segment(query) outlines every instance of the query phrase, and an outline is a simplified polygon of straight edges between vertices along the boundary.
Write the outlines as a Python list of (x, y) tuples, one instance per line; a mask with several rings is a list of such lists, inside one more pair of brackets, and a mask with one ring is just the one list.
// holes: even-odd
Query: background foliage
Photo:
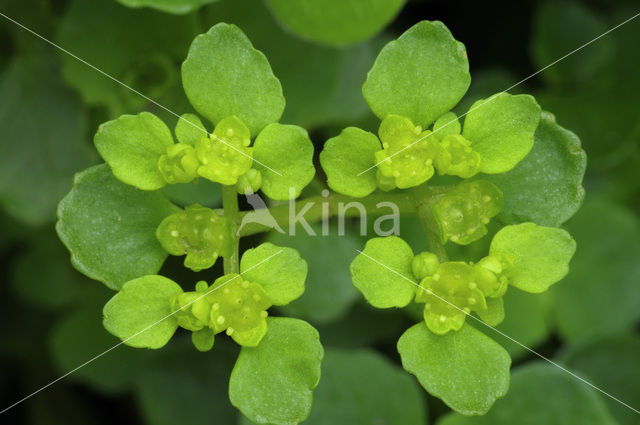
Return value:
[[(193, 38), (220, 21), (237, 24), (266, 56), (280, 79), (287, 102), (282, 122), (306, 127), (318, 153), (323, 143), (349, 124), (374, 132), (378, 122), (366, 105), (359, 89), (381, 46), (422, 19), (442, 20), (473, 57), (471, 88), (458, 107), (461, 114), (474, 100), (501, 91), (638, 12), (635, 2), (594, 0), (534, 3), (498, 1), (460, 4), (446, 1), (326, 1), (326, 15), (308, 17), (286, 8), (288, 1), (234, 0), (0, 0), (0, 10), (175, 112), (191, 112), (181, 88), (179, 66)], [(74, 173), (98, 162), (91, 140), (98, 124), (127, 113), (154, 112), (173, 127), (176, 117), (3, 19), (0, 24), (0, 309), (0, 409), (119, 342), (102, 328), (99, 312), (112, 292), (75, 271), (53, 229), (56, 205), (69, 190)], [(640, 405), (640, 172), (640, 56), (637, 52), (640, 19), (626, 25), (513, 90), (534, 94), (543, 109), (553, 111), (558, 123), (578, 134), (589, 157), (585, 206), (565, 225), (579, 244), (568, 277), (540, 297), (527, 297), (514, 288), (505, 295), (506, 319), (498, 329), (583, 376), (636, 408)], [(538, 359), (519, 346), (486, 329), (514, 357), (511, 390), (485, 417), (462, 418), (420, 389), (416, 380), (401, 370), (395, 339), (415, 321), (401, 312), (372, 310), (351, 286), (347, 267), (355, 248), (364, 245), (354, 222), (353, 234), (310, 238), (269, 234), (246, 239), (247, 247), (266, 241), (297, 248), (310, 263), (306, 293), (281, 313), (307, 320), (318, 329), (327, 353), (308, 424), (512, 424), (525, 419), (533, 424), (599, 424), (637, 425), (639, 416)], [(205, 355), (194, 350), (183, 332), (162, 351), (138, 350), (121, 346), (2, 416), (2, 423), (43, 424), (248, 424), (230, 404), (226, 387), (238, 348), (222, 339)], [(167, 188), (165, 193), (180, 206), (194, 202), (213, 207), (219, 205), (220, 193), (205, 183), (195, 193), (177, 195)], [(416, 253), (427, 248), (417, 222), (405, 220), (400, 231)], [(553, 210), (553, 193), (542, 204), (538, 220), (563, 221), (563, 211)], [(527, 187), (510, 187), (504, 175), (496, 184), (523, 197), (507, 210), (517, 216), (519, 202), (529, 202)], [(186, 273), (179, 258), (169, 257), (161, 273), (177, 280)], [(552, 185), (556, 176), (544, 174), (544, 152), (537, 152), (537, 185)], [(209, 281), (220, 274), (219, 266), (197, 275)], [(311, 184), (305, 191), (315, 195), (317, 185)]]

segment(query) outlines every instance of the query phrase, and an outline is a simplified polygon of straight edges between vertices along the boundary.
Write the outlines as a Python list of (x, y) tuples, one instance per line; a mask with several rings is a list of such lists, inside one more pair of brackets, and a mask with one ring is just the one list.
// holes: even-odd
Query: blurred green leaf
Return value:
[(460, 330), (449, 332), (444, 335), (436, 335), (430, 331), (422, 321), (409, 329), (399, 339), (397, 347), (405, 370), (416, 376), (421, 385), (432, 395), (439, 398), (455, 411), (467, 415), (482, 415), (489, 411), (495, 400), (505, 395), (509, 387), (509, 369), (511, 360), (507, 352), (496, 342), (468, 324), (464, 325)]
[(26, 251), (20, 254), (15, 264), (11, 281), (15, 290), (22, 300), (41, 308), (56, 310), (61, 309), (76, 301), (82, 289), (81, 285), (88, 283), (87, 279), (74, 270), (69, 263), (67, 254), (59, 240), (55, 235), (48, 232), (35, 234)]
[(160, 351), (153, 351), (154, 356), (147, 361), (144, 368), (140, 371), (135, 382), (137, 390), (136, 397), (147, 425), (166, 425), (187, 424), (191, 425), (234, 424), (238, 415), (237, 410), (232, 407), (228, 399), (228, 385), (229, 375), (237, 355), (236, 345), (222, 340), (217, 341), (214, 349), (206, 353), (201, 353), (195, 350), (187, 338), (182, 338), (174, 341)]
[(377, 237), (368, 240), (362, 252), (357, 255), (351, 263), (349, 268), (353, 285), (359, 290), (370, 304), (378, 308), (404, 307), (412, 301), (416, 293), (417, 287), (416, 279), (413, 275), (411, 265), (414, 255), (409, 245), (401, 238), (394, 236), (387, 237)]
[[(601, 339), (597, 339), (585, 345), (571, 348), (560, 359), (573, 371), (584, 377), (590, 382), (605, 390), (633, 407), (640, 406), (640, 366), (637, 361), (640, 357), (640, 340), (637, 335), (622, 335), (618, 336), (607, 336)], [(622, 425), (638, 425), (638, 417), (636, 413), (614, 400), (608, 398), (603, 398), (609, 409)]]
[(547, 112), (543, 112), (540, 123), (535, 133), (535, 140), (532, 150), (515, 168), (503, 174), (482, 176), (498, 185), (504, 196), (504, 206), (498, 217), (503, 223), (510, 224), (528, 221), (547, 226), (559, 226), (573, 216), (581, 205), (584, 197), (584, 190), (582, 183), (587, 161), (586, 154), (581, 148), (580, 139), (573, 133), (557, 124), (553, 115)]
[(262, 176), (261, 190), (270, 198), (276, 200), (288, 200), (298, 197), (303, 188), (309, 184), (315, 175), (315, 168), (313, 164), (313, 145), (306, 130), (298, 126), (275, 123), (269, 125), (262, 130), (254, 142), (253, 149), (254, 167), (261, 172)]
[(162, 189), (162, 193), (172, 202), (183, 207), (190, 206), (194, 204), (198, 204), (210, 208), (220, 206), (222, 197), (221, 185), (210, 181), (204, 178), (200, 178), (191, 183), (165, 185)]
[(231, 375), (229, 383), (229, 396), (232, 404), (251, 420), (259, 424), (290, 425), (298, 424), (308, 417), (311, 407), (313, 396), (312, 391), (316, 386), (320, 378), (320, 365), (323, 355), (323, 350), (318, 333), (313, 327), (301, 320), (289, 318), (268, 318), (268, 332), (258, 347), (243, 347)]
[[(379, 310), (362, 301), (353, 306), (344, 318), (338, 321), (318, 326), (318, 330), (322, 337), (322, 341), (325, 346), (330, 346), (350, 348), (361, 348), (373, 345), (394, 344), (398, 335), (416, 320), (408, 321), (404, 314), (409, 307), (413, 305), (420, 306), (414, 303), (401, 311), (395, 310)], [(417, 320), (422, 320), (422, 310), (420, 310)]]
[(318, 43), (332, 45), (344, 45), (351, 44), (368, 39), (383, 29), (395, 16), (404, 5), (405, 0), (302, 0), (295, 1), (285, 0), (266, 0), (270, 10), (283, 26), (298, 36)]
[[(578, 47), (605, 33), (610, 27), (606, 21), (584, 4), (572, 1), (547, 1), (540, 4), (534, 17), (532, 32), (531, 53), (536, 69), (545, 67), (571, 52)], [(584, 84), (592, 84), (598, 73), (605, 67), (610, 64), (615, 48), (613, 40), (608, 36), (603, 38), (578, 54), (571, 55), (547, 69), (541, 74), (542, 78), (550, 83), (568, 86), (574, 86)]]
[(289, 246), (297, 250), (308, 263), (308, 272), (305, 291), (301, 297), (281, 309), (286, 315), (300, 317), (316, 323), (326, 323), (331, 322), (344, 315), (349, 308), (358, 299), (358, 294), (350, 281), (348, 270), (350, 259), (359, 246), (358, 240), (350, 234), (340, 236), (335, 226), (329, 227), (328, 235), (323, 235), (321, 225), (311, 225), (312, 229), (316, 232), (317, 236), (311, 236), (300, 229), (296, 229), (296, 235), (288, 235), (272, 232), (268, 234), (267, 241), (282, 246)]
[(640, 129), (639, 121), (640, 96), (629, 96), (630, 92), (639, 93), (629, 88), (617, 87), (605, 91), (589, 90), (584, 90), (568, 93), (561, 93), (549, 90), (536, 93), (536, 97), (544, 109), (551, 111), (563, 125), (581, 138), (583, 148), (589, 155), (589, 167), (591, 172), (596, 171), (609, 170), (612, 166), (624, 160), (630, 150), (634, 148)]
[(86, 139), (86, 117), (79, 99), (61, 83), (53, 56), (33, 53), (28, 56), (16, 57), (0, 78), (0, 126), (2, 130), (2, 154), (0, 158), (0, 203), (8, 214), (19, 221), (32, 226), (48, 223), (54, 220), (55, 206), (70, 188), (73, 174), (93, 163), (93, 157)]
[(204, 5), (219, 0), (117, 0), (123, 5), (134, 8), (147, 7), (153, 8), (164, 12), (176, 14), (185, 14), (195, 10)]
[(539, 362), (533, 362), (519, 368), (513, 373), (510, 391), (502, 400), (498, 400), (495, 405), (486, 415), (477, 417), (466, 417), (452, 413), (439, 420), (438, 425), (511, 425), (515, 423), (522, 425), (539, 425), (543, 424), (564, 425), (616, 425), (617, 423), (608, 411), (600, 396), (592, 389), (560, 369), (552, 365)]
[(280, 82), (274, 75), (267, 58), (260, 51), (256, 50), (242, 30), (234, 25), (219, 23), (211, 28), (207, 33), (199, 35), (192, 43), (187, 56), (182, 66), (183, 85), (188, 98), (196, 110), (214, 124), (234, 114), (249, 127), (252, 137), (256, 135), (267, 125), (279, 120), (284, 109), (285, 103)]
[(569, 269), (569, 263), (576, 250), (576, 243), (569, 233), (562, 229), (539, 226), (533, 223), (521, 223), (523, 224), (505, 226), (493, 238), (490, 249), (490, 255), (506, 255), (513, 263), (512, 272), (508, 272), (509, 284), (524, 291), (534, 293), (544, 292), (552, 285), (565, 277)]
[(157, 240), (155, 234), (156, 229), (162, 219), (179, 210), (158, 192), (144, 192), (120, 182), (112, 174), (108, 166), (103, 164), (88, 169), (77, 175), (71, 192), (60, 202), (56, 229), (60, 238), (72, 254), (71, 261), (76, 268), (87, 276), (100, 281), (112, 289), (118, 289), (127, 281), (144, 275), (157, 273), (168, 255)]
[[(131, 10), (111, 0), (71, 0), (58, 27), (55, 42), (83, 60), (153, 99), (162, 97), (173, 87), (179, 85), (178, 66), (173, 62), (185, 57), (189, 43), (197, 33), (197, 21), (195, 13), (181, 17), (168, 15), (149, 10)], [(88, 104), (107, 106), (112, 117), (141, 108), (148, 102), (138, 95), (123, 87), (71, 56), (61, 55), (63, 76), (68, 83), (79, 92)]]
[[(61, 374), (69, 372), (96, 356), (121, 343), (118, 339), (107, 333), (102, 325), (101, 315), (97, 306), (90, 305), (71, 312), (56, 322), (51, 332), (49, 344), (54, 363)], [(85, 384), (100, 391), (110, 394), (121, 393), (127, 390), (136, 379), (148, 356), (145, 352), (128, 347), (119, 347), (79, 369), (69, 376), (71, 380)]]
[[(548, 311), (548, 298), (546, 294), (534, 295), (527, 293), (516, 288), (509, 288), (504, 297), (505, 320), (495, 328), (527, 347), (534, 348), (546, 340), (549, 335), (550, 331), (546, 318)], [(479, 329), (498, 342), (507, 350), (512, 358), (519, 358), (530, 353), (525, 348), (498, 333), (483, 326), (478, 326)]]
[(417, 125), (426, 127), (442, 115), (452, 109), (463, 96), (469, 87), (470, 79), (466, 50), (463, 44), (455, 40), (445, 25), (438, 21), (423, 21), (414, 25), (396, 40), (389, 43), (382, 49), (369, 73), (362, 89), (364, 97), (374, 113), (382, 120), (389, 114), (396, 114), (409, 118)]
[(607, 335), (633, 326), (640, 317), (640, 292), (637, 285), (640, 280), (640, 224), (636, 216), (624, 207), (603, 199), (596, 198), (586, 203), (575, 217), (567, 223), (567, 227), (575, 238), (579, 247), (572, 261), (570, 272), (561, 284), (556, 285), (551, 293), (554, 303), (554, 316), (558, 330), (562, 337), (572, 342), (588, 339), (600, 335)]

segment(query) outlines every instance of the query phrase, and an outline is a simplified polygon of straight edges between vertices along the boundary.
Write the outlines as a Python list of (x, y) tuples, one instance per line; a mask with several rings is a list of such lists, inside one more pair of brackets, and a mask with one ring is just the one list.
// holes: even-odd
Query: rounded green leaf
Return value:
[(180, 143), (186, 144), (195, 147), (197, 141), (203, 138), (207, 138), (209, 134), (198, 116), (194, 114), (187, 113), (182, 115), (177, 121), (175, 129), (175, 134), (178, 141)]
[(148, 348), (157, 349), (165, 345), (173, 335), (178, 326), (178, 320), (172, 316), (171, 300), (173, 296), (183, 292), (180, 286), (171, 280), (162, 276), (154, 275), (149, 275), (132, 280), (126, 283), (117, 294), (112, 297), (104, 307), (103, 312), (104, 317), (103, 322), (105, 329), (122, 340), (127, 345), (138, 348)]
[(423, 321), (408, 329), (399, 339), (397, 347), (401, 357), (403, 367), (409, 372), (416, 376), (421, 385), (432, 395), (439, 398), (455, 411), (467, 415), (482, 415), (489, 411), (495, 400), (505, 395), (509, 387), (509, 372), (511, 360), (507, 352), (497, 343), (467, 323), (458, 331), (439, 336), (429, 331)]
[(498, 217), (504, 223), (513, 224), (525, 221), (531, 221), (541, 225), (558, 227), (576, 213), (583, 201), (585, 192), (582, 183), (587, 161), (586, 154), (581, 148), (580, 139), (573, 133), (557, 124), (554, 115), (543, 111), (540, 123), (535, 133), (535, 140), (532, 150), (515, 168), (503, 174), (482, 176), (483, 178), (495, 183), (504, 194), (504, 206)]
[(360, 85), (364, 76), (373, 63), (380, 47), (369, 42), (360, 43), (352, 47), (339, 49), (324, 46), (302, 40), (285, 29), (272, 17), (264, 0), (234, 0), (232, 1), (221, 1), (204, 9), (206, 22), (232, 22), (242, 28), (258, 49), (267, 56), (274, 72), (282, 84), (287, 106), (282, 117), (283, 122), (300, 125), (308, 130), (331, 123), (335, 125), (356, 122), (369, 115), (369, 109), (362, 96)]
[(424, 425), (426, 421), (425, 408), (423, 400), (424, 396), (420, 388), (413, 379), (400, 368), (376, 352), (367, 350), (327, 349), (322, 364), (322, 378), (314, 393), (313, 405), (310, 416), (304, 423), (305, 425), (370, 424), (401, 425)]
[(417, 287), (417, 283), (412, 271), (412, 262), (414, 255), (410, 246), (401, 238), (395, 236), (371, 238), (366, 244), (364, 250), (351, 262), (350, 269), (352, 283), (372, 306), (379, 308), (403, 307), (411, 302), (415, 295)]
[(299, 0), (295, 1), (285, 0), (267, 0), (268, 6), (277, 19), (289, 30), (302, 38), (319, 43), (331, 45), (343, 45), (355, 43), (372, 37), (384, 28), (395, 16), (404, 4), (406, 0)]
[(270, 123), (278, 121), (284, 109), (285, 102), (279, 81), (274, 75), (265, 56), (253, 47), (246, 35), (237, 26), (220, 23), (211, 28), (208, 32), (195, 38), (191, 46), (187, 57), (182, 66), (183, 85), (187, 96), (196, 110), (214, 124), (231, 115), (236, 115), (247, 125), (253, 135), (258, 134), (260, 130)]
[(197, 9), (206, 4), (214, 2), (219, 0), (116, 0), (126, 6), (134, 8), (147, 7), (153, 8), (164, 12), (176, 14), (185, 14)]
[(446, 136), (452, 134), (461, 134), (461, 125), (459, 120), (455, 113), (451, 112), (448, 112), (437, 119), (433, 125), (433, 133), (440, 141)]
[(487, 309), (482, 311), (477, 312), (479, 318), (484, 322), (490, 326), (494, 327), (498, 325), (504, 321), (505, 317), (504, 301), (502, 297), (497, 298), (486, 298)]
[(166, 184), (158, 166), (158, 162), (161, 156), (167, 153), (167, 148), (174, 144), (170, 130), (159, 118), (149, 112), (143, 112), (137, 115), (124, 115), (115, 120), (104, 123), (99, 128), (94, 138), (95, 145), (100, 154), (111, 168), (115, 177), (123, 182), (145, 190), (157, 190)]
[(539, 425), (543, 424), (564, 425), (617, 425), (598, 393), (564, 371), (552, 365), (540, 362), (533, 362), (519, 368), (513, 373), (511, 387), (508, 394), (502, 400), (498, 400), (493, 408), (485, 416), (467, 417), (455, 414), (449, 414), (439, 421), (437, 425)]
[(632, 330), (640, 318), (640, 292), (637, 287), (640, 280), (640, 225), (636, 212), (608, 200), (595, 198), (586, 203), (567, 225), (579, 246), (573, 259), (570, 272), (560, 285), (555, 286), (550, 294), (554, 301), (554, 317), (559, 334), (566, 340), (573, 342), (589, 340), (599, 336), (610, 335), (624, 329)]
[(268, 318), (268, 332), (258, 347), (243, 347), (230, 377), (229, 384), (229, 396), (231, 403), (256, 424), (295, 425), (306, 419), (310, 413), (313, 397), (312, 391), (320, 380), (320, 365), (323, 355), (323, 350), (318, 333), (312, 326), (302, 320), (289, 318)]
[(377, 188), (377, 182), (375, 170), (375, 159), (374, 154), (381, 149), (381, 143), (375, 135), (355, 127), (348, 127), (337, 136), (327, 140), (320, 155), (320, 163), (327, 176), (327, 184), (332, 190), (348, 196), (361, 197), (367, 196)]
[(305, 289), (305, 281), (307, 274), (307, 263), (295, 249), (277, 246), (270, 243), (264, 243), (257, 247), (244, 252), (240, 264), (240, 270), (243, 277), (250, 281), (260, 284), (269, 295), (274, 305), (285, 305), (301, 296)]
[(534, 98), (528, 95), (513, 95), (501, 92), (487, 99), (482, 99), (474, 103), (465, 117), (462, 135), (472, 142), (472, 149), (481, 155), (480, 171), (489, 174), (503, 173), (512, 169), (530, 152), (534, 143), (534, 134), (540, 120), (541, 109)]
[(261, 190), (270, 198), (276, 200), (287, 200), (291, 198), (290, 189), (295, 197), (299, 197), (301, 191), (313, 178), (315, 174), (315, 168), (313, 164), (313, 145), (306, 131), (302, 128), (297, 126), (274, 123), (269, 125), (262, 130), (255, 140), (253, 148), (254, 167), (261, 172), (262, 176)]
[(193, 331), (191, 336), (192, 342), (194, 346), (198, 351), (205, 352), (209, 351), (214, 345), (215, 339), (215, 333), (213, 329), (209, 327), (206, 327), (197, 331)]
[(126, 185), (114, 178), (108, 166), (103, 164), (88, 169), (76, 175), (72, 191), (59, 203), (57, 230), (59, 237), (72, 254), (71, 261), (76, 268), (87, 276), (105, 283), (109, 288), (118, 289), (127, 281), (144, 275), (157, 273), (168, 255), (156, 239), (155, 231), (162, 219), (179, 210), (158, 192), (145, 192)]
[(465, 93), (470, 83), (470, 77), (466, 51), (463, 44), (455, 40), (444, 24), (438, 21), (422, 21), (413, 26), (396, 40), (389, 43), (383, 48), (368, 75), (363, 87), (363, 95), (375, 115), (382, 119), (391, 114), (405, 116), (424, 128), (455, 106)]
[(569, 262), (576, 250), (576, 243), (569, 233), (562, 229), (539, 226), (533, 223), (522, 223), (522, 224), (506, 226), (495, 235), (490, 245), (490, 255), (505, 255), (514, 263), (509, 276), (509, 284), (527, 292), (538, 293), (546, 291), (550, 286), (563, 278), (569, 272)]

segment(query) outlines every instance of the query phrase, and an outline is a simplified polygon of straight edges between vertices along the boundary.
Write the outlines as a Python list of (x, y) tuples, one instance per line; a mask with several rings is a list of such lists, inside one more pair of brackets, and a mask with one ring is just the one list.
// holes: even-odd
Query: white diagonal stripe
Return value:
[(509, 87), (486, 100), (480, 104), (450, 121), (433, 132), (420, 138), (379, 162), (356, 175), (359, 176), (376, 167), (380, 164), (405, 150), (429, 136), (429, 135), (437, 133), (440, 129), (445, 127), (495, 99), (496, 95), (508, 92), (510, 90), (532, 78), (554, 65), (570, 56), (591, 44), (615, 30), (640, 16), (640, 12), (636, 14), (582, 45), (530, 75)]
[(640, 411), (636, 409), (624, 402), (567, 369), (555, 362), (516, 340), (503, 332), (488, 324), (479, 318), (468, 313), (462, 309), (436, 294), (430, 290), (423, 287), (411, 279), (392, 269), (376, 259), (359, 250), (355, 250), (377, 264), (385, 268), (416, 286), (441, 300), (473, 319), (520, 346), (535, 355), (567, 373), (587, 385), (638, 414), (640, 414)]
[(173, 115), (197, 129), (212, 137), (246, 157), (250, 158), (257, 163), (274, 173), (282, 177), (282, 174), (274, 170), (265, 164), (255, 159), (223, 140), (217, 137), (212, 133), (210, 134), (205, 130), (147, 96), (121, 81), (79, 57), (55, 43), (51, 41), (1, 12), (0, 15), (1, 16), (23, 29), (27, 31), (49, 44), (77, 60), (108, 78), (138, 95), (153, 104)]
[[(230, 282), (241, 276), (242, 272), (236, 276), (230, 279), (223, 284), (209, 290), (200, 296), (164, 317), (131, 336), (125, 339), (113, 346), (78, 366), (70, 371), (50, 382), (44, 386), (0, 411), (0, 415), (25, 401), (51, 386), (85, 366), (89, 364), (118, 347), (124, 344), (128, 341), (144, 332), (165, 320), (184, 308), (189, 306), (203, 297), (225, 286)], [(246, 269), (243, 273), (244, 273), (262, 264), (282, 252), (282, 249), (275, 253)]]

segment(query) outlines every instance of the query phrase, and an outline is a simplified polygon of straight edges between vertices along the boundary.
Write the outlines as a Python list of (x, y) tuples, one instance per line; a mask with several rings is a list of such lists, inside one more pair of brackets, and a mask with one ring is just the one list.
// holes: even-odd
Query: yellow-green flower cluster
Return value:
[(421, 281), (414, 301), (425, 304), (423, 315), (428, 328), (436, 334), (444, 334), (451, 330), (457, 331), (463, 326), (466, 316), (474, 312), (480, 314), (486, 313), (488, 309), (487, 298), (501, 298), (506, 291), (511, 264), (506, 258), (489, 256), (474, 264), (459, 261), (439, 263), (434, 254), (425, 252), (414, 257), (412, 265), (413, 272)]

